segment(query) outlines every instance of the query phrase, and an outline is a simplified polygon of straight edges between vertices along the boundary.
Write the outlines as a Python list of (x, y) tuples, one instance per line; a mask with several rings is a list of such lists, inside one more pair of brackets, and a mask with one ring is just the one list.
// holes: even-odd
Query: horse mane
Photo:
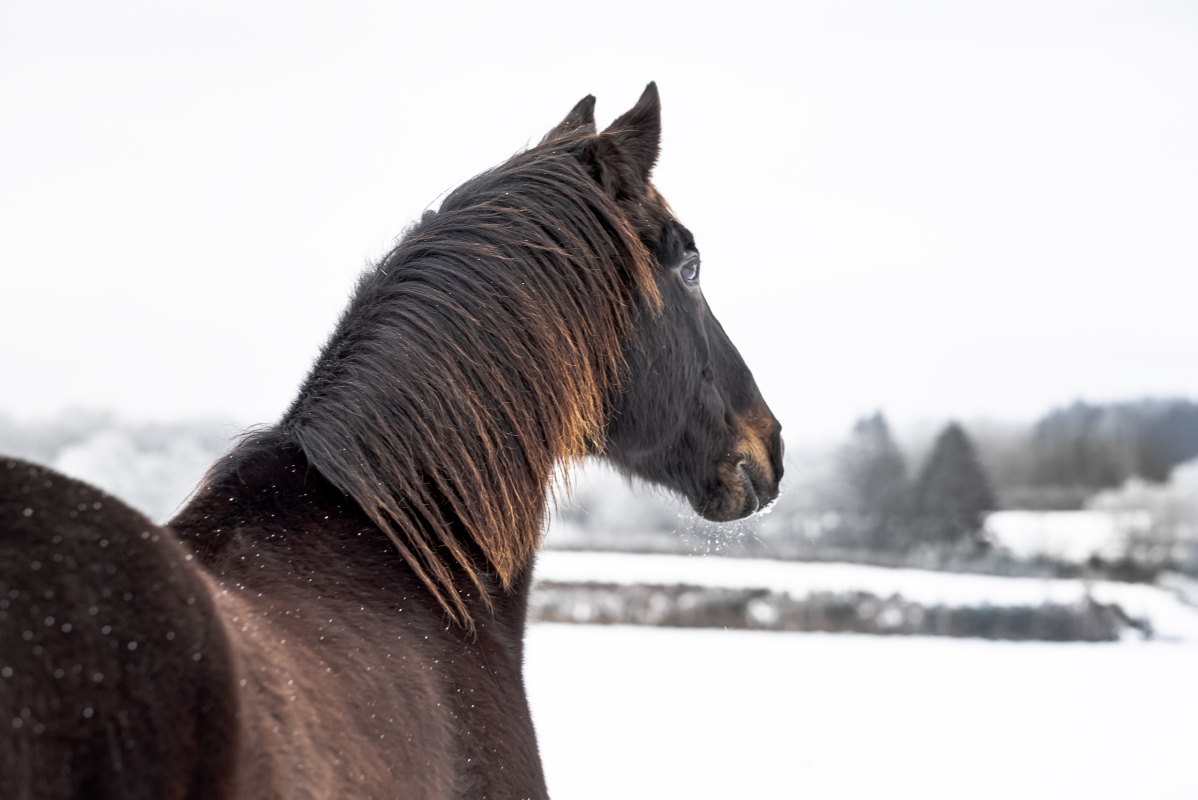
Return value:
[(489, 574), (508, 590), (538, 547), (546, 512), (547, 491), (556, 466), (602, 449), (605, 401), (618, 384), (623, 366), (621, 343), (637, 308), (660, 308), (650, 255), (637, 231), (646, 221), (632, 223), (575, 156), (600, 137), (591, 131), (563, 131), (453, 190), (436, 213), (428, 212), (379, 263), (361, 277), (349, 305), (279, 427), (323, 477), (359, 504), (454, 620), (473, 628), (454, 569), (464, 572), (485, 604), (491, 604), (482, 576)]

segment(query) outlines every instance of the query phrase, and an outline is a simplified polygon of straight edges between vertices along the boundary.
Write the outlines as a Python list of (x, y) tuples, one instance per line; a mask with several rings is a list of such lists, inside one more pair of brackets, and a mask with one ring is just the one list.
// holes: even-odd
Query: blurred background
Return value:
[(556, 798), (765, 796), (1196, 797), (1198, 733), (1198, 280), (1198, 9), (1184, 2), (989, 2), (672, 4), (616, 1), (600, 5), (211, 2), (190, 9), (146, 2), (4, 4), (0, 15), (0, 448), (94, 482), (164, 521), (239, 430), (278, 419), (333, 325), (358, 274), (455, 185), (541, 138), (584, 94), (596, 94), (601, 126), (632, 105), (650, 79), (661, 87), (664, 133), (656, 182), (704, 253), (703, 290), (784, 426), (788, 466), (781, 499), (763, 515), (727, 527), (705, 524), (672, 498), (586, 464), (549, 525), (528, 649), (528, 684), (551, 790)]

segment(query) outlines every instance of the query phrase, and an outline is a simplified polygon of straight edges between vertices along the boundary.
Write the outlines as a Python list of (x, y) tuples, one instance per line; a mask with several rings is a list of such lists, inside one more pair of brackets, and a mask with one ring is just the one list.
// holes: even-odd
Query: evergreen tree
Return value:
[(960, 425), (951, 422), (938, 436), (930, 456), (919, 476), (915, 490), (915, 529), (921, 540), (950, 543), (978, 540), (986, 512), (994, 509), (996, 504), (990, 481), (978, 457), (973, 444)]
[(840, 451), (838, 463), (838, 506), (848, 515), (848, 535), (860, 544), (881, 549), (894, 549), (904, 544), (899, 533), (909, 505), (910, 490), (905, 460), (893, 439), (884, 416), (879, 412), (857, 421), (848, 441)]

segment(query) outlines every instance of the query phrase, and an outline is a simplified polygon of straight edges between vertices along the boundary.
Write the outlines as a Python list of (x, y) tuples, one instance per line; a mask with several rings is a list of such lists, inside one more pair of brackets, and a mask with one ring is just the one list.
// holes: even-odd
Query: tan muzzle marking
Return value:
[(771, 414), (766, 410), (754, 408), (738, 417), (739, 436), (735, 455), (739, 461), (750, 461), (771, 484), (775, 479), (773, 464), (770, 457), (768, 442), (772, 436), (775, 423)]

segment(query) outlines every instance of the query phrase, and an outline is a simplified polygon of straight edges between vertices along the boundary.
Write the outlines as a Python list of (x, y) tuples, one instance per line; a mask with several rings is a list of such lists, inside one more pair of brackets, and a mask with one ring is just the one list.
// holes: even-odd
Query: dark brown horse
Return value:
[(590, 454), (604, 457), (626, 472), (679, 492), (707, 519), (732, 521), (773, 501), (783, 467), (780, 428), (699, 290), (699, 251), (648, 179), (660, 147), (658, 90), (651, 84), (637, 104), (604, 132), (595, 131), (592, 96), (584, 99), (540, 144), (458, 188), (366, 275), (297, 398), (278, 424), (248, 434), (208, 474), (191, 502), (163, 528), (98, 490), (26, 462), (0, 459), (0, 798), (544, 798), (546, 791), (522, 679), (522, 644), (531, 574), (555, 469)]

